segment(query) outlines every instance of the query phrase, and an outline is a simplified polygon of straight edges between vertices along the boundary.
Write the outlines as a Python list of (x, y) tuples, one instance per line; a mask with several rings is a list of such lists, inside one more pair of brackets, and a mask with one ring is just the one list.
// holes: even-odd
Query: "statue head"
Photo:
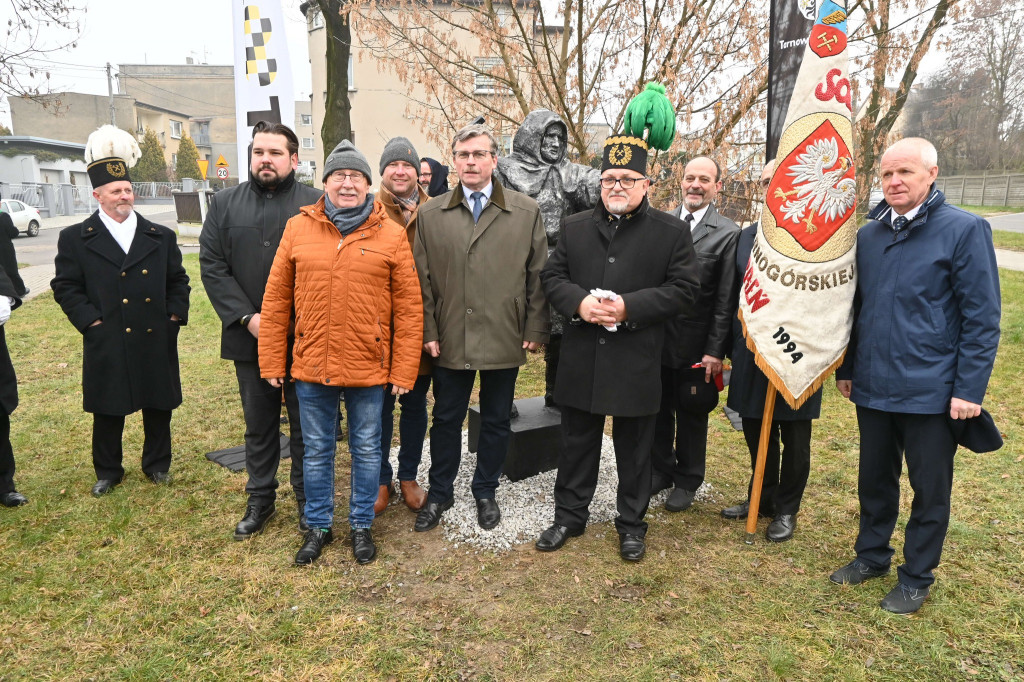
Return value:
[(549, 163), (556, 163), (564, 158), (567, 144), (566, 141), (566, 130), (564, 125), (559, 121), (551, 123), (547, 126), (541, 139), (540, 148), (540, 155), (542, 160)]

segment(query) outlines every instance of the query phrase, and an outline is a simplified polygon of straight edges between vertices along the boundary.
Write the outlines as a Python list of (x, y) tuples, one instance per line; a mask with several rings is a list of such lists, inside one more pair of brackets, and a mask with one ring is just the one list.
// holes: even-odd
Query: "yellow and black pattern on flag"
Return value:
[(274, 80), (277, 74), (277, 64), (275, 59), (268, 58), (267, 46), (271, 40), (272, 34), (271, 20), (260, 17), (260, 8), (256, 5), (247, 5), (244, 10), (244, 26), (246, 61), (246, 79), (256, 75), (260, 86), (270, 85)]

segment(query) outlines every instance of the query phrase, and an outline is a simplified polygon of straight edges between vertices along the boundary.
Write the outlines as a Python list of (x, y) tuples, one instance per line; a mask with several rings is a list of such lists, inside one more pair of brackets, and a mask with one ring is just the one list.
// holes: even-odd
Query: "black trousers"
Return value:
[[(431, 466), (429, 473), (429, 502), (443, 502), (453, 496), (455, 479), (461, 462), (462, 446), (462, 424), (466, 417), (477, 370), (454, 370), (435, 366), (432, 371), (434, 403), (430, 433)], [(481, 421), (477, 452), (477, 463), (472, 482), (472, 493), (476, 499), (493, 499), (508, 450), (510, 431), (510, 413), (513, 402), (518, 367), (504, 369), (480, 370), (480, 415)]]
[[(798, 513), (810, 470), (812, 419), (789, 421), (775, 421), (771, 422), (760, 504), (760, 512), (769, 516)], [(762, 423), (761, 419), (743, 418), (743, 431), (750, 456), (752, 472), (755, 467)], [(752, 489), (753, 475), (748, 486), (748, 501)]]
[[(95, 473), (98, 480), (119, 480), (123, 478), (125, 471), (122, 465), (123, 454), (122, 441), (125, 415), (106, 415), (95, 413), (93, 417), (92, 454)], [(142, 471), (146, 474), (169, 471), (171, 461), (171, 441), (170, 424), (172, 411), (145, 408), (141, 410), (143, 419), (144, 441), (142, 456)]]
[(14, 481), (15, 468), (15, 463), (12, 446), (10, 440), (10, 416), (5, 412), (0, 412), (0, 494), (4, 494), (15, 490)]
[(905, 529), (904, 564), (898, 567), (899, 582), (914, 588), (927, 587), (934, 582), (933, 570), (939, 563), (949, 521), (954, 457), (957, 445), (943, 414), (922, 414), (889, 413), (858, 406), (857, 412), (860, 435), (860, 462), (858, 488), (861, 512), (860, 531), (854, 548), (859, 559), (875, 568), (888, 567), (895, 550), (889, 543), (899, 514), (900, 478), (904, 456), (907, 463), (909, 481), (914, 493), (910, 516)]
[[(234, 361), (246, 428), (245, 436), (247, 483), (245, 488), (251, 503), (265, 505), (274, 502), (278, 486), (277, 473), (281, 459), (280, 436), (280, 425), (282, 389), (272, 387), (260, 374), (258, 361)], [(298, 402), (294, 382), (286, 381), (284, 388), (285, 404), (288, 416), (290, 435), (289, 451), (291, 459), (290, 480), (297, 502), (304, 507), (303, 460), (304, 448)]]
[[(555, 523), (574, 529), (584, 528), (589, 518), (589, 505), (593, 497), (598, 480), (605, 416), (561, 406), (563, 448), (559, 463), (554, 491), (555, 503)], [(644, 537), (648, 527), (644, 520), (651, 494), (651, 467), (650, 454), (654, 428), (655, 414), (639, 417), (613, 417), (613, 439), (618, 477), (616, 530), (621, 534), (627, 533)]]
[[(713, 398), (715, 402), (695, 405), (682, 392), (682, 384), (694, 375), (688, 368), (676, 369), (662, 365), (662, 393), (661, 404), (655, 424), (651, 454), (653, 470), (671, 478), (676, 487), (695, 492), (704, 482), (706, 471), (708, 415), (717, 403), (717, 393)], [(701, 395), (705, 396), (717, 389), (710, 388)]]

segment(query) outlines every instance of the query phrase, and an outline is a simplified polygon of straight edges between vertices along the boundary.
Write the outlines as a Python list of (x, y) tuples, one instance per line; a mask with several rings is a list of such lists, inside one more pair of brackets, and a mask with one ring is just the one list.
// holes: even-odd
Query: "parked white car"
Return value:
[(38, 236), (42, 219), (39, 210), (34, 207), (17, 200), (11, 199), (5, 199), (0, 204), (0, 210), (9, 214), (18, 230), (32, 237)]

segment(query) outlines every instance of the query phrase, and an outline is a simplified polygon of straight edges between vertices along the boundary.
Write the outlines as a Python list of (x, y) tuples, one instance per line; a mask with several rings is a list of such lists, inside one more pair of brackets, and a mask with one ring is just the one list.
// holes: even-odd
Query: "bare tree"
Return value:
[(357, 17), (360, 38), (382, 69), (393, 69), (406, 85), (415, 110), (408, 112), (421, 120), (428, 135), (440, 143), (467, 121), (482, 114), (497, 131), (511, 134), (531, 109), (548, 108), (559, 114), (569, 127), (569, 145), (579, 159), (588, 159), (589, 124), (606, 123), (615, 131), (620, 127), (627, 101), (650, 81), (662, 82), (688, 132), (687, 141), (704, 148), (721, 146), (738, 123), (752, 110), (766, 88), (766, 43), (759, 39), (759, 27), (766, 23), (766, 10), (757, 3), (736, 4), (722, 0), (643, 0), (628, 3), (611, 0), (565, 0), (553, 14), (551, 5), (533, 0), (467, 0), (403, 2), (399, 0), (382, 0), (360, 7)]
[(307, 2), (299, 7), (304, 14), (310, 11), (318, 12), (323, 16), (327, 38), (326, 43), (326, 70), (327, 90), (324, 119), (321, 130), (325, 158), (342, 139), (352, 140), (351, 113), (351, 104), (349, 98), (348, 66), (351, 56), (352, 43), (350, 17), (352, 3), (342, 0), (316, 0), (311, 3)]
[(0, 93), (10, 96), (25, 96), (47, 108), (59, 107), (60, 103), (52, 97), (49, 84), (50, 74), (46, 69), (45, 60), (52, 53), (74, 47), (80, 34), (79, 16), (86, 10), (73, 0), (9, 0), (11, 14), (7, 22), (7, 29), (0, 45)]

